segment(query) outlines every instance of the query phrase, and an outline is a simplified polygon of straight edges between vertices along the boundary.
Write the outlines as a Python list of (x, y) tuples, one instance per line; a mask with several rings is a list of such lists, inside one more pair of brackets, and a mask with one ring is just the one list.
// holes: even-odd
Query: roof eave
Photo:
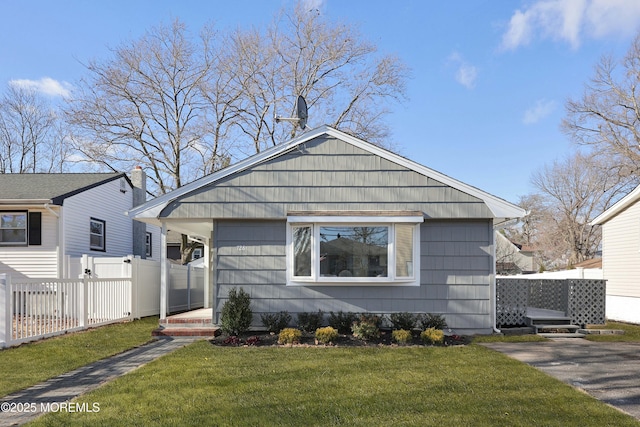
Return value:
[(635, 189), (597, 217), (591, 222), (591, 225), (602, 225), (629, 207), (640, 199), (640, 185), (635, 188)]

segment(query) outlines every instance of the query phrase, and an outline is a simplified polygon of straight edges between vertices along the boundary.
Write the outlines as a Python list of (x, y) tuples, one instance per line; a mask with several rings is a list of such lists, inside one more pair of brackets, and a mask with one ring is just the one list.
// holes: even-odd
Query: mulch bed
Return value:
[[(309, 333), (303, 333), (302, 338), (300, 343), (292, 346), (299, 347), (392, 347), (425, 346), (418, 337), (414, 337), (413, 341), (409, 343), (400, 345), (392, 341), (391, 335), (391, 331), (381, 331), (380, 339), (367, 341), (357, 338), (352, 335), (340, 334), (334, 343), (328, 345), (316, 343), (314, 335)], [(224, 334), (216, 337), (210, 341), (212, 345), (216, 346), (231, 347), (290, 347), (293, 345), (286, 345), (278, 344), (278, 335), (265, 332), (251, 332), (235, 337), (230, 337)], [(449, 336), (445, 336), (443, 346), (467, 345), (471, 342), (470, 337), (453, 335)]]

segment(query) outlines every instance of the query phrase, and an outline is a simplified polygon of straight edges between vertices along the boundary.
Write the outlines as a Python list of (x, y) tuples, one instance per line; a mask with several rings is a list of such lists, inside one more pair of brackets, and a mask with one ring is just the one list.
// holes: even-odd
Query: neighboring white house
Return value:
[[(124, 213), (145, 200), (144, 182), (146, 178), (141, 169), (135, 169), (131, 180), (123, 173), (4, 174), (0, 174), (0, 273), (8, 273), (15, 277), (38, 278), (65, 278), (69, 270), (68, 257), (78, 258), (85, 254), (94, 257), (115, 257), (133, 254), (148, 259), (160, 260), (160, 237), (158, 228), (133, 221)], [(136, 186), (131, 182), (141, 182)]]
[(592, 224), (597, 225), (602, 225), (603, 274), (607, 282), (606, 314), (608, 319), (636, 323), (640, 323), (640, 185), (630, 193), (595, 219)]

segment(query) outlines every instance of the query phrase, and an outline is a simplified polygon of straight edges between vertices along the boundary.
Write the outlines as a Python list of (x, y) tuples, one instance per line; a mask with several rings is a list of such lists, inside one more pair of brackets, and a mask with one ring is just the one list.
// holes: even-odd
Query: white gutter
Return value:
[(51, 208), (49, 203), (45, 203), (43, 207), (51, 213), (58, 218), (61, 216), (58, 213), (51, 209)]

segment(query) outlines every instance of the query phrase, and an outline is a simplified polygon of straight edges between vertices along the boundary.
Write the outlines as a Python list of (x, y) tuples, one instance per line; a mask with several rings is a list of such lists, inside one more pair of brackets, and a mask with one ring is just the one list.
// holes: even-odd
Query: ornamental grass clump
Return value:
[(295, 344), (300, 342), (302, 335), (302, 331), (298, 329), (292, 328), (285, 328), (280, 331), (278, 341), (279, 344)]
[(420, 336), (422, 340), (425, 344), (442, 344), (444, 340), (444, 335), (443, 331), (438, 329), (433, 328), (429, 328), (422, 332)]
[(403, 329), (399, 329), (397, 330), (393, 330), (392, 333), (392, 339), (399, 344), (405, 344), (411, 341), (413, 336), (412, 335), (411, 331)]
[(318, 328), (315, 333), (315, 338), (319, 343), (326, 344), (332, 343), (338, 336), (338, 331), (330, 326), (322, 328)]

